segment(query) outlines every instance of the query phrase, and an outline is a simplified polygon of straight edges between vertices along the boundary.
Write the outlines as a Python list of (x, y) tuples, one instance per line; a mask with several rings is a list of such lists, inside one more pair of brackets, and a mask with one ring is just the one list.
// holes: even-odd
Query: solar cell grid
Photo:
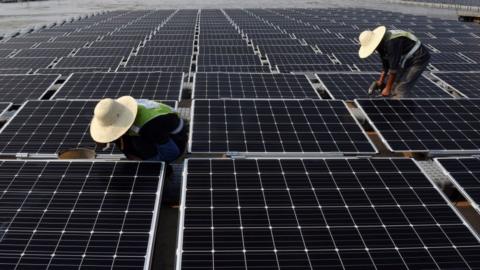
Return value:
[(480, 169), (480, 161), (478, 158), (463, 157), (459, 158), (442, 158), (436, 159), (437, 164), (438, 164), (442, 167), (445, 174), (447, 174), (455, 186), (470, 203), (475, 210), (480, 213), (480, 206), (479, 208), (480, 200)]
[(104, 47), (109, 48), (122, 47), (126, 48), (127, 47), (137, 47), (140, 43), (140, 41), (96, 41), (91, 43), (90, 48), (100, 48)]
[(372, 153), (376, 151), (371, 143), (350, 113), (342, 101), (310, 100), (194, 100), (192, 114), (190, 152), (205, 152), (216, 153), (235, 152), (255, 154), (310, 153), (327, 152), (360, 153)]
[(123, 58), (122, 56), (101, 56), (103, 57), (95, 56), (77, 56), (75, 57), (66, 57), (61, 59), (55, 64), (54, 68), (111, 68), (115, 68), (119, 65)]
[(466, 63), (468, 64), (454, 63), (446, 63), (444, 64), (436, 64), (432, 65), (434, 68), (440, 71), (450, 71), (454, 72), (461, 71), (480, 71), (480, 65), (476, 63), (474, 64)]
[(431, 54), (430, 62), (433, 64), (444, 63), (469, 63), (469, 62), (457, 54), (455, 53), (436, 53), (438, 54), (432, 53), (434, 54)]
[(480, 151), (480, 137), (478, 131), (480, 127), (480, 99), (432, 99), (378, 100), (356, 99), (357, 103), (365, 113), (369, 121), (378, 132), (391, 151), (434, 152), (455, 153), (459, 152), (466, 153)]
[(32, 71), (30, 70), (32, 69), (0, 69), (0, 74), (26, 74)]
[(27, 42), (10, 42), (8, 43), (0, 43), (0, 49), (19, 49), (30, 48), (37, 43)]
[(261, 65), (260, 59), (257, 55), (249, 54), (222, 54), (218, 55), (214, 54), (205, 55), (201, 53), (198, 57), (198, 65), (201, 66), (250, 66)]
[(253, 74), (225, 73), (196, 73), (194, 82), (194, 87), (192, 94), (192, 99), (250, 99), (261, 98), (270, 99), (301, 99), (305, 98), (318, 99), (320, 98), (310, 82), (304, 75), (282, 74)]
[(96, 269), (148, 269), (151, 264), (152, 254), (163, 175), (163, 165), (159, 163), (138, 162), (78, 161), (19, 161), (5, 160), (0, 162), (1, 177), (0, 182), (3, 193), (0, 197), (0, 206), (2, 213), (2, 241), (0, 245), (0, 269), (20, 269), (24, 268), (43, 269), (84, 269), (92, 267)]
[(474, 255), (479, 249), (479, 240), (441, 193), (420, 170), (413, 160), (407, 159), (333, 159), (237, 159), (233, 160), (207, 159), (188, 159), (185, 171), (178, 245), (177, 269), (215, 269), (219, 267), (245, 269), (282, 269), (286, 268), (307, 269), (447, 269), (451, 265), (460, 265), (462, 269), (475, 269), (478, 262)]
[(244, 45), (245, 46), (201, 46), (199, 52), (201, 54), (222, 54), (220, 55), (227, 54), (254, 54), (254, 51), (252, 47)]
[(175, 41), (180, 40), (186, 40), (193, 41), (194, 37), (194, 34), (179, 34), (181, 35), (175, 34), (157, 34), (153, 36), (152, 36), (151, 40), (171, 40)]
[(100, 99), (108, 97), (112, 98), (116, 98), (127, 95), (137, 98), (156, 100), (180, 100), (183, 86), (183, 73), (149, 72), (130, 72), (126, 73), (110, 72), (102, 73), (97, 72), (93, 73), (73, 73), (56, 93), (54, 98), (59, 99)]
[(46, 42), (40, 43), (34, 48), (79, 48), (83, 47), (88, 43), (86, 42), (81, 41), (79, 42)]
[(27, 100), (32, 99), (38, 99), (42, 97), (45, 93), (55, 82), (59, 77), (58, 75), (22, 75), (16, 74), (14, 75), (0, 75), (0, 101), (7, 102), (18, 103), (22, 103)]
[(132, 47), (116, 47), (112, 48), (82, 48), (78, 50), (75, 54), (75, 57), (84, 56), (94, 56), (98, 57), (109, 56), (129, 56), (133, 49)]
[(463, 55), (476, 62), (476, 63), (480, 63), (480, 45), (479, 47), (478, 45), (479, 49), (474, 52), (463, 52), (462, 55)]
[(227, 72), (246, 73), (271, 73), (271, 70), (269, 66), (264, 66), (257, 65), (255, 66), (198, 66), (197, 68), (197, 72)]
[(334, 64), (327, 55), (313, 54), (268, 54), (267, 57), (271, 65), (296, 65), (311, 64), (309, 65), (316, 64)]
[(35, 58), (0, 58), (0, 67), (3, 69), (19, 69), (40, 68), (45, 68), (49, 66), (55, 59), (54, 57), (39, 57)]
[(148, 67), (152, 67), (159, 66), (157, 67), (166, 66), (189, 67), (191, 63), (192, 55), (170, 55), (158, 56), (140, 55), (138, 56), (131, 56), (127, 62), (127, 67), (141, 66)]
[[(380, 74), (372, 73), (345, 73), (341, 74), (337, 73), (333, 74), (329, 73), (317, 74), (318, 79), (319, 79), (328, 93), (335, 99), (352, 100), (356, 98), (368, 97), (368, 89), (373, 81), (377, 80)], [(409, 91), (409, 98), (452, 98), (452, 96), (427, 78), (421, 77), (416, 83), (414, 88)]]
[(313, 49), (309, 46), (303, 46), (299, 45), (297, 46), (258, 46), (258, 49), (264, 54), (310, 54), (315, 53)]
[(66, 48), (68, 49), (23, 49), (14, 55), (15, 58), (24, 57), (64, 57), (69, 55), (73, 50), (74, 49), (70, 49)]
[(95, 41), (100, 39), (100, 36), (98, 35), (94, 35), (92, 36), (63, 36), (57, 37), (51, 42), (88, 42)]
[(465, 72), (460, 73), (433, 73), (436, 77), (440, 79), (441, 81), (449, 86), (465, 97), (472, 98), (480, 98), (480, 90), (478, 84), (480, 81), (480, 72), (471, 73)]
[(362, 59), (358, 56), (358, 53), (334, 53), (334, 55), (341, 63), (346, 64), (378, 64), (380, 61), (378, 55), (376, 54), (371, 57), (366, 58)]
[(290, 65), (289, 64), (285, 65), (277, 65), (276, 67), (278, 68), (279, 72), (284, 73), (297, 72), (302, 73), (323, 72), (345, 72), (352, 71), (352, 69), (349, 65), (341, 64), (294, 64)]
[(49, 69), (37, 69), (34, 74), (55, 74), (68, 75), (75, 72), (106, 72), (110, 71), (110, 68), (53, 68)]
[(255, 45), (262, 46), (294, 46), (301, 45), (300, 41), (297, 39), (256, 39), (251, 42)]
[(142, 47), (138, 49), (137, 55), (192, 55), (193, 53), (193, 46), (186, 46), (184, 47)]
[(238, 39), (229, 39), (225, 40), (219, 39), (200, 39), (199, 42), (200, 47), (205, 46), (245, 46), (247, 45), (247, 41), (246, 40)]
[(16, 50), (12, 49), (0, 49), (0, 57), (6, 57), (8, 56)]

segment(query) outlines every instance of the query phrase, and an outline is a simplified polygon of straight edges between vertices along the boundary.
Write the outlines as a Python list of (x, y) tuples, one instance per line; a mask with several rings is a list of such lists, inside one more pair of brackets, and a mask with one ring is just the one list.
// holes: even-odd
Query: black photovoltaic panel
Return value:
[[(462, 54), (469, 58), (470, 59), (476, 62), (476, 63), (480, 63), (480, 46), (477, 47), (479, 47), (477, 51), (475, 52), (463, 52)], [(480, 42), (480, 39), (479, 40)]]
[(188, 34), (160, 34), (162, 33), (152, 36), (151, 40), (188, 40), (193, 41), (194, 39), (194, 33)]
[(449, 269), (457, 267), (461, 269), (477, 269), (478, 265), (479, 240), (437, 188), (411, 159), (335, 159), (189, 159), (186, 164), (181, 211), (177, 258), (177, 269), (364, 269)]
[(118, 67), (117, 72), (181, 72), (188, 73), (191, 67), (187, 66), (175, 66), (155, 67), (132, 67), (128, 66), (126, 67)]
[(0, 102), (0, 117), (12, 104), (13, 103), (4, 102)]
[(299, 45), (297, 46), (259, 46), (258, 48), (262, 54), (310, 54), (315, 53), (313, 49), (309, 46), (303, 46)]
[(341, 63), (346, 64), (374, 64), (381, 63), (379, 56), (376, 54), (364, 59), (361, 59), (358, 54), (359, 53), (334, 53), (335, 56)]
[(191, 142), (190, 147), (191, 152), (205, 152), (214, 153), (237, 152), (282, 154), (283, 153), (311, 153), (326, 152), (359, 153), (372, 153), (377, 152), (363, 131), (348, 110), (344, 102), (340, 101), (314, 100), (194, 100), (193, 106)]
[(453, 44), (455, 45), (448, 44), (444, 44), (440, 43), (438, 44), (431, 44), (431, 46), (441, 52), (471, 52), (480, 51), (480, 45), (476, 45), (472, 44), (471, 45), (461, 44)]
[(0, 58), (0, 67), (3, 69), (30, 69), (45, 68), (49, 66), (55, 59), (56, 58), (50, 57), (44, 57), (40, 58)]
[(163, 66), (167, 67), (171, 66), (176, 67), (174, 66), (181, 67), (190, 67), (192, 56), (190, 55), (169, 55), (159, 56), (141, 55), (139, 56), (131, 56), (127, 63), (127, 67), (142, 66), (148, 67)]
[(123, 58), (122, 56), (115, 56), (95, 57), (78, 56), (74, 57), (67, 57), (60, 59), (58, 63), (53, 68), (99, 68), (97, 67), (104, 68), (115, 68), (119, 65)]
[(10, 42), (8, 43), (0, 43), (0, 49), (17, 49), (30, 48), (37, 43), (27, 42)]
[(93, 48), (109, 48), (124, 47), (122, 48), (129, 47), (137, 47), (140, 43), (140, 41), (95, 41), (88, 47)]
[(237, 73), (196, 73), (194, 88), (192, 92), (192, 99), (253, 99), (257, 98), (262, 99), (320, 99), (318, 94), (306, 76), (302, 75), (285, 74)]
[(259, 57), (257, 55), (249, 54), (226, 54), (222, 55), (212, 54), (206, 55), (201, 53), (198, 57), (198, 66), (253, 66), (262, 64)]
[(406, 99), (402, 100), (380, 99), (369, 100), (365, 99), (357, 99), (357, 103), (366, 114), (370, 122), (392, 151), (433, 152), (480, 152), (480, 121), (480, 99)]
[(271, 65), (302, 65), (307, 64), (311, 65), (324, 64), (334, 64), (327, 55), (313, 54), (270, 54), (266, 56)]
[(22, 57), (58, 57), (56, 58), (68, 56), (73, 50), (74, 49), (70, 49), (66, 48), (68, 49), (22, 49), (21, 51), (14, 55), (15, 58)]
[(83, 47), (88, 43), (86, 42), (43, 42), (45, 43), (41, 43), (37, 46), (34, 48), (79, 48)]
[(30, 70), (32, 69), (0, 69), (0, 74), (26, 74), (32, 71)]
[(480, 98), (480, 89), (479, 85), (480, 81), (480, 72), (473, 73), (463, 72), (461, 73), (433, 73), (435, 76), (464, 96), (470, 98)]
[(9, 55), (16, 50), (13, 49), (0, 49), (0, 57), (3, 57), (1, 58), (5, 57), (9, 56)]
[(217, 46), (221, 47), (226, 46), (245, 46), (247, 45), (247, 41), (246, 40), (238, 39), (229, 39), (225, 40), (217, 39), (204, 39), (199, 41), (200, 48), (204, 46)]
[[(372, 73), (332, 73), (317, 74), (317, 76), (331, 96), (335, 99), (350, 100), (357, 98), (364, 98), (368, 97), (368, 89), (373, 81), (378, 80), (380, 74)], [(428, 79), (422, 76), (417, 81), (414, 88), (409, 90), (408, 94), (408, 98), (454, 98), (450, 94)], [(380, 91), (375, 94), (379, 95)], [(396, 94), (394, 90), (392, 94)]]
[(2, 175), (0, 179), (0, 189), (4, 191), (0, 198), (2, 237), (0, 244), (0, 269), (89, 269), (150, 269), (163, 180), (163, 163), (144, 162), (106, 161), (24, 161), (2, 160), (0, 164)]
[(0, 75), (0, 101), (7, 102), (18, 103), (22, 103), (27, 100), (32, 99), (40, 99), (45, 93), (55, 82), (59, 77), (58, 75), (20, 75), (17, 74), (13, 75)]
[(305, 64), (303, 65), (277, 65), (279, 71), (283, 73), (298, 72), (326, 72), (347, 71), (352, 71), (351, 67), (349, 65), (337, 64)]
[[(46, 154), (55, 155), (61, 151), (76, 148), (85, 148), (96, 149), (97, 153), (109, 154), (110, 153), (120, 153), (113, 149), (109, 149), (108, 152), (100, 150), (90, 136), (89, 127), (95, 106), (98, 101), (70, 100), (53, 100), (49, 101), (27, 101), (10, 121), (4, 126), (0, 132), (0, 153), (9, 154), (25, 153), (38, 154)], [(175, 102), (163, 102), (170, 106), (175, 107)]]
[(156, 40), (146, 41), (144, 47), (184, 47), (193, 46), (193, 39), (191, 40)]
[(380, 61), (376, 63), (362, 64), (352, 64), (351, 66), (355, 68), (355, 67), (358, 68), (359, 71), (366, 72), (379, 72), (383, 70), (383, 67), (381, 62)]
[(147, 72), (130, 72), (126, 73), (110, 72), (102, 73), (96, 72), (94, 73), (73, 73), (57, 92), (53, 98), (58, 99), (89, 99), (116, 98), (127, 95), (140, 99), (161, 100), (180, 100), (182, 91), (183, 81), (183, 73)]
[(299, 40), (295, 39), (254, 39), (256, 40), (252, 40), (252, 42), (254, 45), (263, 46), (295, 46), (302, 45)]
[(197, 72), (228, 72), (247, 73), (271, 73), (271, 70), (269, 66), (263, 66), (258, 65), (254, 66), (198, 66), (197, 68)]
[(479, 208), (480, 200), (480, 160), (477, 158), (470, 158), (467, 157), (463, 158), (442, 158), (436, 159), (436, 162), (440, 164), (443, 168), (444, 172), (448, 175), (456, 187), (470, 203), (475, 210), (480, 213), (480, 206)]
[(480, 71), (480, 65), (476, 63), (474, 64), (466, 63), (468, 64), (454, 63), (449, 63), (445, 64), (433, 64), (432, 66), (438, 70), (441, 71)]
[(225, 47), (219, 46), (201, 46), (199, 52), (201, 54), (218, 54), (222, 55), (227, 54), (254, 54), (253, 48), (245, 45), (246, 46), (223, 46)]
[(137, 55), (150, 55), (154, 56), (163, 55), (187, 55), (191, 56), (193, 53), (193, 47), (191, 46), (187, 46), (183, 47), (142, 47), (138, 49)]
[(127, 47), (123, 48), (121, 47), (117, 47), (115, 48), (82, 48), (78, 50), (75, 54), (75, 57), (84, 56), (94, 56), (98, 57), (107, 56), (129, 56), (133, 49), (132, 47)]
[(68, 75), (72, 73), (79, 72), (106, 72), (110, 71), (110, 68), (53, 68), (51, 69), (39, 69), (35, 71), (35, 74), (55, 74)]
[(432, 53), (431, 56), (430, 62), (433, 64), (448, 63), (469, 63), (469, 62), (455, 53)]

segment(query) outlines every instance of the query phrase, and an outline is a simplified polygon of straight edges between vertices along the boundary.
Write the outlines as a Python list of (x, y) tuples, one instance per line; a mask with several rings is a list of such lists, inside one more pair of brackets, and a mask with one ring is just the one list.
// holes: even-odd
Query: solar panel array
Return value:
[(89, 268), (102, 269), (144, 269), (150, 267), (158, 212), (163, 175), (163, 166), (158, 163), (139, 162), (65, 161), (22, 161), (2, 160), (0, 164), (2, 175), (0, 185), (3, 192), (0, 198), (1, 216), (0, 269), (85, 269)]
[(411, 159), (262, 159), (254, 160), (191, 159), (186, 163), (184, 190), (181, 208), (183, 224), (180, 229), (177, 269), (215, 269), (219, 267), (234, 267), (240, 269), (414, 269), (448, 269), (455, 266), (464, 269), (475, 269), (478, 265), (479, 240), (473, 234), (451, 206)]
[[(92, 149), (111, 158), (122, 157), (114, 147), (104, 151), (89, 138), (89, 125), (95, 104), (100, 98), (126, 95), (163, 101), (173, 107), (180, 106), (182, 114), (190, 109), (189, 157), (197, 157), (186, 162), (176, 269), (478, 269), (479, 240), (411, 159), (364, 158), (375, 154), (383, 142), (372, 142), (370, 133), (378, 135), (391, 151), (459, 153), (478, 153), (480, 142), (479, 109), (474, 80), (478, 74), (480, 30), (476, 25), (381, 10), (333, 9), (239, 9), (137, 10), (105, 12), (0, 41), (0, 73), (14, 79), (0, 85), (1, 101), (12, 103), (0, 133), (0, 154), (9, 158), (54, 157), (63, 150), (81, 147)], [(0, 161), (0, 212), (0, 269), (155, 269), (151, 261), (161, 182), (162, 166), (145, 163), (108, 162), (98, 160), (85, 162), (19, 161)], [(378, 75), (381, 66), (377, 55), (362, 61), (357, 55), (359, 32), (380, 25), (413, 32), (433, 54), (429, 68), (438, 75), (422, 77), (412, 92), (413, 99), (393, 100), (367, 99), (367, 88)], [(368, 133), (355, 119), (359, 113), (366, 117), (374, 130)], [(52, 84), (28, 81), (37, 78), (52, 78)], [(319, 95), (322, 85), (329, 95)], [(474, 168), (461, 175), (477, 173)], [(338, 156), (363, 156), (359, 158), (342, 158)], [(392, 156), (388, 151), (381, 150), (383, 155)]]

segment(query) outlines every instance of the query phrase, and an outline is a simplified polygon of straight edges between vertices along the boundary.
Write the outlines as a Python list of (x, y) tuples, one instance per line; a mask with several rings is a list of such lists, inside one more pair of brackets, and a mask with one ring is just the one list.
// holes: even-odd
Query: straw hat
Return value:
[(368, 30), (361, 33), (359, 37), (360, 44), (361, 46), (359, 50), (359, 57), (362, 58), (366, 58), (372, 54), (378, 46), (382, 40), (386, 32), (386, 28), (385, 26), (382, 26), (378, 27), (372, 31)]
[(94, 111), (94, 115), (90, 127), (90, 133), (93, 140), (99, 143), (109, 143), (119, 138), (128, 131), (134, 122), (137, 112), (137, 102), (132, 96), (124, 96), (115, 100), (109, 98), (103, 99), (97, 103)]

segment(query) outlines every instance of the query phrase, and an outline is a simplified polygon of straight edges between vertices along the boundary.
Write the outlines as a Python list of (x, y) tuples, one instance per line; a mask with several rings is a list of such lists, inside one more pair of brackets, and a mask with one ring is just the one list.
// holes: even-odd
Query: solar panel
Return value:
[(50, 57), (44, 57), (40, 58), (0, 58), (0, 67), (3, 69), (30, 69), (45, 68), (49, 66), (55, 59), (56, 58)]
[(378, 72), (384, 69), (381, 63), (379, 62), (376, 63), (358, 64), (354, 64), (350, 65), (352, 66), (363, 72)]
[(132, 51), (132, 47), (116, 47), (114, 48), (82, 48), (80, 49), (75, 53), (75, 57), (82, 56), (129, 56)]
[(270, 66), (261, 65), (258, 65), (254, 66), (198, 66), (197, 68), (197, 72), (227, 72), (246, 73), (271, 73), (271, 71)]
[(300, 41), (296, 39), (256, 39), (251, 42), (255, 45), (262, 46), (294, 46), (301, 45)]
[(358, 53), (334, 53), (335, 56), (341, 63), (346, 64), (376, 64), (381, 63), (381, 62), (377, 54), (373, 56), (368, 58), (362, 59), (359, 57)]
[(440, 71), (454, 71), (452, 72), (459, 71), (480, 71), (480, 65), (476, 63), (475, 64), (465, 63), (448, 63), (446, 64), (433, 64), (432, 66), (436, 69)]
[(33, 42), (10, 42), (8, 43), (0, 43), (0, 49), (17, 49), (30, 48), (37, 43)]
[(269, 74), (253, 73), (249, 74), (243, 73), (196, 73), (194, 82), (194, 87), (192, 94), (192, 99), (253, 99), (257, 98), (264, 99), (302, 99), (307, 98), (316, 99), (320, 99), (318, 94), (306, 76), (302, 75), (284, 74)]
[(228, 46), (245, 46), (247, 45), (247, 41), (246, 40), (238, 39), (229, 39), (225, 40), (217, 39), (203, 39), (199, 41), (200, 48), (204, 46), (217, 46), (221, 47)]
[(37, 46), (34, 48), (79, 48), (83, 47), (88, 43), (87, 42), (80, 42), (47, 42), (41, 43)]
[[(89, 126), (94, 109), (98, 101), (91, 100), (87, 101), (83, 100), (63, 100), (33, 101), (31, 100), (26, 102), (0, 131), (0, 153), (14, 155), (20, 153), (39, 154), (56, 156), (56, 154), (62, 151), (75, 148), (85, 148), (94, 149), (101, 154), (120, 154), (117, 150), (113, 149), (102, 151), (91, 138), (89, 134)], [(170, 106), (175, 107), (175, 102), (163, 102)]]
[[(335, 99), (352, 100), (356, 98), (368, 97), (368, 89), (373, 81), (377, 80), (379, 78), (379, 74), (375, 73), (337, 73), (331, 74), (324, 73), (326, 74), (317, 74), (317, 76), (323, 85), (326, 91)], [(453, 98), (450, 94), (428, 79), (422, 76), (418, 80), (415, 85), (415, 87), (408, 92), (409, 98)]]
[(174, 66), (154, 67), (132, 67), (126, 66), (128, 67), (119, 67), (117, 68), (117, 72), (181, 72), (188, 73), (190, 69), (190, 67), (188, 66)]
[(279, 71), (283, 73), (298, 72), (326, 72), (347, 71), (352, 71), (352, 70), (349, 65), (337, 64), (314, 64), (308, 65), (304, 64), (306, 65), (277, 65)]
[(463, 158), (440, 158), (435, 160), (443, 169), (444, 173), (448, 175), (452, 182), (455, 186), (470, 203), (475, 210), (480, 213), (480, 209), (479, 205), (480, 201), (480, 160), (477, 158), (461, 157)]
[(271, 154), (294, 153), (310, 154), (322, 152), (327, 153), (372, 153), (377, 152), (363, 131), (351, 115), (344, 102), (340, 101), (314, 100), (194, 100), (191, 128), (190, 152), (213, 153), (230, 153)]
[(181, 211), (177, 256), (177, 269), (414, 269), (475, 269), (478, 264), (479, 239), (432, 182), (421, 171), (412, 159), (342, 159), (327, 159), (189, 159), (186, 164)]
[(0, 74), (26, 74), (32, 71), (30, 70), (32, 69), (0, 69)]
[(475, 45), (455, 44), (445, 44), (439, 43), (441, 44), (432, 44), (431, 46), (438, 50), (442, 52), (473, 52), (478, 51), (480, 50), (480, 46), (479, 45)]
[(309, 46), (304, 46), (298, 45), (296, 46), (259, 46), (258, 49), (264, 54), (310, 54), (315, 53), (311, 47)]
[(356, 99), (357, 103), (365, 113), (369, 121), (378, 132), (391, 151), (432, 152), (437, 153), (476, 152), (480, 151), (480, 137), (478, 133), (480, 129), (480, 99), (414, 99), (396, 100), (382, 99), (378, 100)]
[(123, 58), (122, 56), (117, 56), (93, 57), (80, 56), (76, 57), (68, 57), (60, 59), (58, 63), (53, 68), (115, 68), (119, 65)]
[(159, 56), (141, 55), (139, 56), (131, 56), (127, 63), (127, 67), (134, 66), (143, 66), (147, 67), (162, 66), (171, 66), (186, 67), (190, 67), (192, 56), (190, 55), (169, 55)]
[(132, 72), (124, 73), (110, 72), (102, 73), (97, 72), (93, 73), (73, 73), (55, 94), (53, 98), (60, 99), (100, 99), (108, 97), (112, 98), (116, 98), (127, 95), (137, 98), (156, 100), (180, 100), (183, 86), (183, 73), (139, 72)]
[(254, 54), (253, 48), (248, 46), (223, 46), (225, 47), (217, 46), (201, 46), (199, 52), (200, 50), (200, 54), (214, 54), (218, 55), (229, 54)]
[(0, 245), (0, 269), (84, 269), (88, 268), (117, 269), (148, 269), (151, 265), (163, 179), (163, 164), (150, 162), (100, 161), (34, 161), (4, 160), (0, 162), (2, 173), (1, 188), (3, 192), (0, 202), (2, 214), (2, 241)]
[(0, 102), (0, 116), (7, 110), (9, 109), (12, 104), (13, 103), (4, 102)]
[(267, 60), (268, 59), (271, 65), (304, 65), (309, 64), (307, 65), (330, 64), (334, 64), (327, 55), (313, 54), (271, 54), (267, 56)]
[(35, 74), (60, 74), (64, 76), (72, 73), (79, 72), (106, 72), (110, 71), (110, 68), (52, 68), (50, 69), (39, 69), (35, 71)]
[(40, 99), (52, 85), (56, 82), (59, 77), (58, 75), (25, 75), (14, 74), (10, 75), (0, 75), (0, 101), (7, 102), (18, 103), (22, 103), (27, 100), (32, 99)]
[(209, 54), (211, 55), (204, 55), (200, 54), (198, 57), (198, 66), (253, 66), (262, 64), (259, 57), (257, 55), (249, 54), (233, 54), (215, 55)]
[(193, 53), (193, 47), (191, 46), (187, 46), (183, 47), (142, 47), (138, 49), (137, 55), (154, 55), (152, 56), (161, 55), (187, 55), (191, 56)]
[(154, 40), (146, 41), (144, 47), (184, 47), (193, 46), (193, 39), (191, 40)]
[(446, 63), (469, 63), (469, 62), (455, 53), (437, 53), (435, 54), (430, 54), (431, 56), (430, 62), (433, 64)]
[(472, 73), (463, 72), (459, 73), (443, 73), (435, 72), (434, 75), (441, 80), (445, 84), (454, 89), (459, 93), (465, 97), (472, 98), (480, 98), (480, 90), (479, 86), (480, 78), (480, 72)]
[(16, 50), (10, 49), (0, 49), (0, 57), (3, 57), (1, 58), (9, 56), (11, 53), (15, 51)]
[(470, 59), (476, 62), (476, 63), (480, 63), (480, 46), (478, 46), (479, 48), (474, 52), (463, 52), (462, 54), (469, 58)]
[(95, 41), (88, 47), (93, 48), (104, 48), (129, 47), (135, 47), (139, 46), (140, 42), (141, 41)]
[(73, 50), (74, 49), (70, 49), (66, 48), (68, 49), (22, 49), (21, 51), (14, 55), (15, 58), (22, 57), (61, 57), (68, 56)]

